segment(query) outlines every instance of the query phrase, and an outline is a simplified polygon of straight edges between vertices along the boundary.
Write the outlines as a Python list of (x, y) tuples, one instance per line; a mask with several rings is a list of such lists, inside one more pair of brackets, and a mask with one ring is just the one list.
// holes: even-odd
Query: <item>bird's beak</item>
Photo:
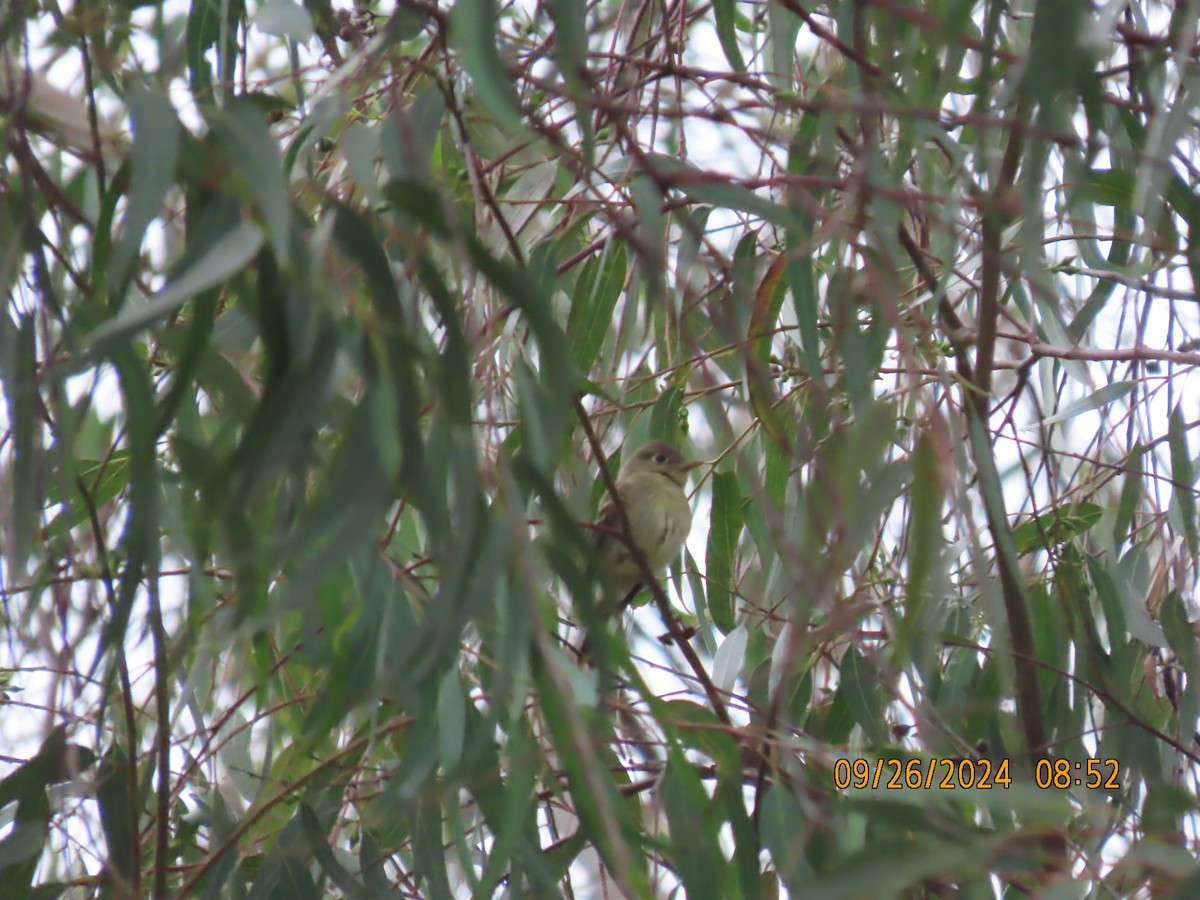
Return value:
[(682, 471), (689, 472), (701, 466), (706, 464), (706, 461), (701, 460), (699, 461), (694, 461), (688, 462), (682, 465)]

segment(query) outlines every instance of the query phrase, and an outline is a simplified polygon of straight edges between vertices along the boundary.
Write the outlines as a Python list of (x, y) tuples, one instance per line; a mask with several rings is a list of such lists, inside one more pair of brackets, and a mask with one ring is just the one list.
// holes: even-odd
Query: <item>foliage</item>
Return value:
[[(0, 11), (0, 225), (5, 743), (0, 870), (7, 896), (552, 896), (825, 897), (1089, 890), (1105, 896), (1195, 891), (1198, 679), (1192, 591), (1198, 550), (1191, 371), (1199, 362), (1195, 293), (1197, 4), (1137, 0), (1092, 6), (1068, 0), (683, 4), (405, 0), (347, 11), (325, 1), (24, 3)], [(666, 437), (708, 462), (694, 478), (696, 522), (685, 559), (622, 624), (601, 628), (587, 526), (607, 489), (595, 472), (649, 437)], [(593, 659), (579, 659), (577, 625), (596, 629)]]

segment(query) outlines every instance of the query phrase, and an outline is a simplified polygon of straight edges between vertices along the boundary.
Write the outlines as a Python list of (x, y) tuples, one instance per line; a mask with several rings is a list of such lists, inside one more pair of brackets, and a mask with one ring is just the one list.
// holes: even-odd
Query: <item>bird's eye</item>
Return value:
[(660, 453), (655, 455), (654, 460), (657, 464), (662, 464), (666, 462), (667, 458), (665, 454)]

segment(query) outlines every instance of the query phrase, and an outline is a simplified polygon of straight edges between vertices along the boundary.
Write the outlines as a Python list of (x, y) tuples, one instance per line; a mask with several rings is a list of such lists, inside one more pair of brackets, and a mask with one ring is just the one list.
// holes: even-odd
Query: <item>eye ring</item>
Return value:
[(665, 463), (667, 461), (667, 457), (664, 453), (660, 453), (655, 455), (654, 462), (661, 464)]

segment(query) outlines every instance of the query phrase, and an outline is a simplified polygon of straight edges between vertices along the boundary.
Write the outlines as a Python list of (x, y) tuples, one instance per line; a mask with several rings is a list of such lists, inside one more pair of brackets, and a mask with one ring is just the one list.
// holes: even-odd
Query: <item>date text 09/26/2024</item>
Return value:
[[(914, 758), (905, 760), (896, 757), (871, 759), (860, 758), (837, 758), (834, 765), (834, 782), (837, 789), (879, 789), (1008, 789), (1012, 784), (1009, 760), (934, 758)], [(1119, 762), (1114, 759), (1090, 759), (1082, 761), (1038, 759), (1034, 768), (1034, 782), (1038, 788), (1050, 790), (1075, 787), (1110, 790), (1119, 788)]]

